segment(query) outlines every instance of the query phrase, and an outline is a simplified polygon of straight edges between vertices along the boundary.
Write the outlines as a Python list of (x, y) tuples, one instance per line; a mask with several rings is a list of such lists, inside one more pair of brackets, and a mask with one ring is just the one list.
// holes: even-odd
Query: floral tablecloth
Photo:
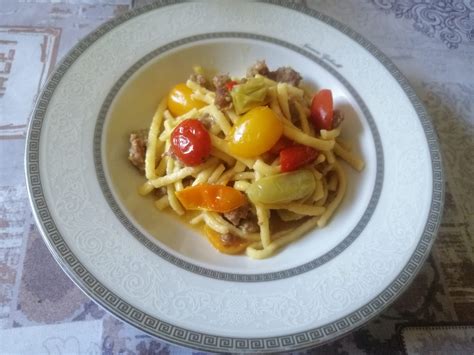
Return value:
[[(385, 52), (407, 77), (431, 114), (439, 135), (446, 169), (446, 205), (440, 232), (429, 259), (409, 290), (385, 312), (364, 327), (333, 343), (307, 352), (314, 353), (354, 354), (375, 353), (423, 353), (474, 354), (474, 73), (474, 0), (308, 0), (295, 2), (313, 8), (346, 24), (363, 35)], [(52, 258), (35, 226), (27, 198), (23, 168), (25, 133), (32, 106), (39, 90), (57, 61), (82, 37), (105, 21), (147, 1), (141, 0), (0, 0), (0, 353), (30, 353), (147, 354), (192, 353), (192, 350), (166, 344), (135, 329), (110, 315), (83, 294), (66, 276)]]

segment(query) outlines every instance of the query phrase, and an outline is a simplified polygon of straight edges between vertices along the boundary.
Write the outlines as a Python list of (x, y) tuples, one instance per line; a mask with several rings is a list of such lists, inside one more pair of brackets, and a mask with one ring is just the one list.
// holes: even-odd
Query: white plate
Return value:
[[(83, 291), (116, 316), (153, 335), (177, 344), (209, 351), (273, 351), (303, 348), (323, 343), (359, 327), (389, 305), (410, 283), (428, 254), (440, 221), (444, 195), (440, 153), (433, 128), (424, 110), (406, 80), (388, 59), (366, 40), (343, 25), (316, 12), (293, 5), (221, 1), (217, 2), (151, 5), (116, 18), (85, 38), (66, 56), (50, 79), (40, 97), (30, 124), (26, 152), (26, 171), (31, 201), (39, 228), (56, 260)], [(185, 79), (194, 63), (239, 75), (257, 59), (266, 59), (270, 67), (289, 65), (301, 72), (308, 86), (332, 88), (336, 103), (345, 113), (344, 134), (357, 142), (355, 147), (365, 159), (366, 167), (360, 175), (347, 168), (349, 188), (342, 206), (326, 228), (314, 231), (268, 260), (258, 261), (219, 254), (198, 234), (168, 215), (162, 215), (153, 208), (151, 200), (139, 197), (135, 191), (143, 178), (130, 167), (126, 158), (128, 133), (135, 128), (147, 128), (157, 103), (173, 83)]]

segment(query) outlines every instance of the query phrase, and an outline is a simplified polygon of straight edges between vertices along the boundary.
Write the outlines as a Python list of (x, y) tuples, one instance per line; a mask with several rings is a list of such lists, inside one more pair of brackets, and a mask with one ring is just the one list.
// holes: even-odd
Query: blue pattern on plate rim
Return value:
[(414, 21), (413, 27), (418, 31), (430, 37), (439, 37), (446, 46), (451, 49), (456, 49), (463, 41), (474, 42), (474, 0), (370, 0), (375, 6), (383, 10), (387, 13), (393, 12), (397, 18), (403, 18), (410, 19)]

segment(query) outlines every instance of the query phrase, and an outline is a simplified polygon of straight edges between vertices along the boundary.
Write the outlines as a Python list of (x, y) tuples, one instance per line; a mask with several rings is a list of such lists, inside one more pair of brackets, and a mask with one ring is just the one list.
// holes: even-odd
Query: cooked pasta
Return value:
[(258, 259), (269, 257), (285, 246), (297, 240), (313, 228), (324, 227), (330, 220), (343, 200), (348, 184), (341, 160), (360, 172), (365, 163), (352, 149), (351, 144), (341, 138), (343, 117), (341, 112), (334, 110), (331, 90), (324, 89), (311, 97), (298, 86), (302, 76), (288, 66), (271, 72), (262, 60), (248, 70), (247, 77), (241, 78), (218, 75), (211, 82), (204, 75), (201, 67), (196, 67), (195, 72), (186, 82), (175, 86), (166, 98), (162, 99), (152, 119), (150, 127), (146, 134), (132, 133), (129, 160), (144, 173), (146, 180), (138, 189), (139, 194), (154, 196), (156, 208), (160, 211), (170, 210), (181, 216), (191, 225), (203, 226), (210, 243), (220, 251), (229, 254), (244, 253), (251, 258)]

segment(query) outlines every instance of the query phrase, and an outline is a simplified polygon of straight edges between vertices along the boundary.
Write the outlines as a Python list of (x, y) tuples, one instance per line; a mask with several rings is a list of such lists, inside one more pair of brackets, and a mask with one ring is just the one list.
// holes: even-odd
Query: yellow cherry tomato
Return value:
[(179, 116), (184, 114), (188, 112), (194, 108), (198, 109), (207, 105), (203, 102), (191, 99), (192, 90), (185, 85), (187, 84), (181, 83), (172, 88), (168, 96), (167, 106), (173, 116)]
[(209, 241), (213, 246), (215, 248), (222, 253), (229, 254), (238, 254), (243, 252), (249, 244), (249, 241), (239, 237), (235, 236), (230, 237), (227, 243), (224, 242), (221, 234), (213, 230), (206, 225), (204, 228), (206, 234)]
[(281, 136), (283, 132), (283, 125), (276, 113), (266, 106), (260, 106), (250, 110), (238, 120), (229, 135), (229, 148), (232, 153), (240, 157), (251, 158), (255, 157), (269, 150), (274, 146)]

